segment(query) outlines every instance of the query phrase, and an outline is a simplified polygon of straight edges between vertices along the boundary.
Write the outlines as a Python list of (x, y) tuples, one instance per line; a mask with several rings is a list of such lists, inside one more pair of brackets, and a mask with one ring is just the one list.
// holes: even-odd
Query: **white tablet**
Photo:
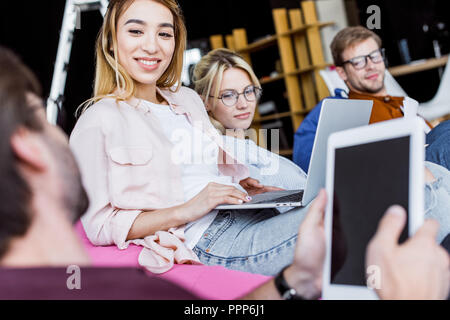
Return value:
[(408, 212), (407, 224), (400, 238), (401, 243), (419, 228), (423, 222), (424, 208), (424, 121), (419, 118), (402, 118), (339, 132), (332, 134), (328, 141), (326, 187), (328, 198), (325, 220), (325, 226), (327, 249), (323, 275), (323, 299), (376, 299), (377, 295), (373, 287), (383, 285), (382, 271), (376, 266), (365, 266), (366, 247), (376, 231), (379, 221), (389, 206), (396, 204), (403, 206)]

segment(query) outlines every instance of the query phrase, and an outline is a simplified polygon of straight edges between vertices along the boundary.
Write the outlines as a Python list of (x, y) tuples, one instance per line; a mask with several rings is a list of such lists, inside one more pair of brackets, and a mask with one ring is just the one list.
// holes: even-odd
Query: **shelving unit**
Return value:
[[(212, 35), (210, 39), (211, 49), (226, 47), (239, 53), (250, 65), (252, 64), (251, 55), (267, 48), (277, 46), (280, 57), (282, 72), (270, 77), (264, 77), (259, 80), (262, 86), (278, 81), (284, 80), (284, 84), (289, 110), (273, 114), (262, 116), (256, 111), (252, 127), (256, 129), (261, 128), (261, 122), (286, 118), (291, 118), (293, 131), (288, 133), (293, 135), (305, 116), (317, 103), (321, 99), (330, 94), (318, 71), (330, 65), (325, 63), (321, 41), (320, 28), (331, 26), (335, 22), (321, 22), (317, 20), (317, 15), (314, 1), (301, 1), (300, 8), (292, 9), (279, 8), (271, 10), (276, 33), (254, 42), (248, 43), (246, 30), (242, 28), (233, 29), (231, 34), (225, 36), (225, 42), (223, 35)], [(292, 155), (292, 148), (280, 150), (281, 155)], [(256, 73), (259, 71), (254, 68)]]

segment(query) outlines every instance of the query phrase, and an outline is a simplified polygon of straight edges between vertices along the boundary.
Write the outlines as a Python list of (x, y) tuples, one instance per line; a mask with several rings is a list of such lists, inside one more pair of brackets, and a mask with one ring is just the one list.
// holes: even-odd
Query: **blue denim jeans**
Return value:
[[(201, 262), (207, 265), (219, 265), (226, 268), (267, 275), (276, 275), (284, 266), (292, 264), (299, 227), (309, 209), (310, 204), (306, 207), (292, 209), (282, 213), (275, 209), (239, 210), (221, 210), (193, 249), (198, 256)], [(425, 188), (425, 218), (432, 218), (438, 220), (440, 227), (437, 237), (437, 241), (441, 242), (450, 231), (450, 174), (448, 170), (433, 163), (425, 162), (426, 167), (430, 170), (436, 179), (433, 183), (426, 183)]]
[(450, 120), (441, 123), (428, 133), (426, 137), (426, 142), (428, 145), (426, 149), (426, 160), (440, 165), (450, 170)]
[(440, 244), (450, 231), (450, 171), (443, 167), (434, 163), (426, 161), (425, 165), (431, 172), (436, 179), (434, 182), (425, 184), (425, 219), (431, 218), (437, 220), (440, 226), (436, 239)]
[(310, 206), (302, 208), (295, 208), (286, 212), (282, 213), (275, 209), (235, 210), (221, 210), (213, 222), (206, 231), (193, 250), (198, 256), (201, 262), (207, 265), (219, 265), (231, 269), (267, 275), (274, 275), (287, 265), (292, 263), (299, 227)]

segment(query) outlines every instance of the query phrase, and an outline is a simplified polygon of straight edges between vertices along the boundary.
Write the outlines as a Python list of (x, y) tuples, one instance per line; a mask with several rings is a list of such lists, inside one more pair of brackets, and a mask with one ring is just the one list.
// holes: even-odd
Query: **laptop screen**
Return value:
[[(333, 214), (331, 283), (336, 284), (357, 285), (366, 286), (365, 254), (368, 243), (375, 233), (380, 219), (388, 207), (394, 204), (402, 205), (408, 212), (410, 135), (398, 138), (335, 149), (334, 195), (333, 206)], [(406, 239), (408, 232), (408, 222), (400, 237), (400, 243)]]

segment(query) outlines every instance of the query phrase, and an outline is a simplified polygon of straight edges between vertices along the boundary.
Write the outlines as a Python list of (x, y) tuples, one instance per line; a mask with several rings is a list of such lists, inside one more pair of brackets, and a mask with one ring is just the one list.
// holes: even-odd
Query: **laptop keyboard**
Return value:
[(290, 202), (301, 202), (303, 197), (304, 191), (304, 190), (299, 191), (299, 192), (291, 194), (277, 198), (269, 200), (252, 201), (251, 203), (263, 203), (268, 202), (272, 203), (275, 202), (279, 203)]

